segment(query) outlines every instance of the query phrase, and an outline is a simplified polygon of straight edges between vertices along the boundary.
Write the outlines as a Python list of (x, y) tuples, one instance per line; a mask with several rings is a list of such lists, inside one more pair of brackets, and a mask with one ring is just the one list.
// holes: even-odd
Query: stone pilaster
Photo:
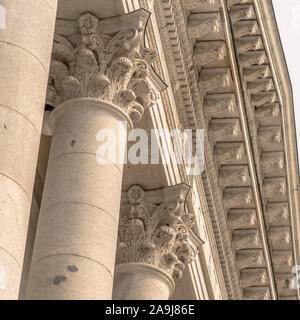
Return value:
[(1, 20), (0, 33), (0, 141), (1, 149), (0, 170), (0, 299), (18, 299), (20, 283), (30, 210), (35, 173), (44, 111), (48, 75), (56, 14), (57, 0), (34, 0), (30, 1), (14, 0), (1, 0), (1, 8), (5, 15), (5, 20)]
[(123, 203), (121, 207), (117, 252), (114, 291), (114, 299), (123, 299), (127, 300), (134, 299), (150, 300), (155, 299), (168, 299), (172, 293), (175, 287), (174, 279), (180, 279), (185, 266), (195, 257), (197, 250), (190, 237), (192, 232), (193, 220), (192, 216), (184, 211), (185, 201), (189, 187), (183, 183), (179, 185), (152, 191), (145, 191), (139, 186), (134, 186), (129, 189), (127, 196), (123, 197)]
[(154, 56), (153, 51), (143, 47), (145, 25), (149, 14), (144, 9), (129, 15), (105, 20), (103, 23), (89, 13), (82, 15), (79, 19), (72, 35), (55, 35), (47, 101), (55, 107), (47, 119), (44, 128), (47, 133), (53, 135), (48, 167), (27, 292), (27, 299), (111, 299), (115, 259), (122, 180), (123, 164), (96, 153), (100, 145), (96, 138), (100, 129), (111, 130), (115, 135), (116, 141), (117, 159), (123, 159), (125, 152), (125, 139), (119, 139), (122, 135), (126, 139), (126, 130), (132, 128), (132, 122), (140, 120), (145, 109), (151, 106), (156, 100), (155, 86), (152, 80), (150, 64)]

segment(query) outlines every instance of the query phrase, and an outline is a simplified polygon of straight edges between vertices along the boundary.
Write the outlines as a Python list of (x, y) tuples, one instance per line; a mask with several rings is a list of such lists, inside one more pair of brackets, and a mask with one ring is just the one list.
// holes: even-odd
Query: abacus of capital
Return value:
[[(51, 300), (242, 300), (296, 300), (300, 298), (298, 279), (300, 261), (299, 178), (292, 91), (271, 0), (37, 0), (0, 0), (0, 299)], [(109, 130), (114, 139), (101, 140)], [(106, 154), (105, 146), (111, 147)]]

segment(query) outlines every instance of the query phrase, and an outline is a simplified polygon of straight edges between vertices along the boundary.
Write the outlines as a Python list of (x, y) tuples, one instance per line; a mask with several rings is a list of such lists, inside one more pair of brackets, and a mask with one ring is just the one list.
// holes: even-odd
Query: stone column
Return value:
[(120, 217), (116, 264), (113, 299), (118, 300), (168, 300), (175, 288), (174, 279), (179, 279), (186, 264), (192, 260), (197, 252), (196, 247), (190, 238), (192, 232), (193, 220), (192, 216), (185, 212), (184, 204), (189, 188), (185, 183), (180, 185), (152, 191), (145, 191), (139, 186), (134, 186), (129, 189), (128, 194), (123, 196)]
[(0, 39), (0, 142), (1, 149), (0, 168), (0, 299), (14, 299), (18, 298), (29, 216), (39, 145), (45, 101), (56, 13), (57, 0), (0, 0), (1, 12), (5, 12), (5, 16), (1, 16)]
[[(78, 21), (77, 33), (69, 36), (55, 35), (53, 57), (50, 74), (48, 102), (56, 107), (47, 120), (46, 130), (53, 135), (44, 190), (27, 290), (27, 299), (111, 299), (116, 250), (123, 166), (117, 159), (124, 160), (126, 129), (132, 127), (132, 122), (137, 121), (141, 118), (145, 108), (151, 107), (155, 100), (155, 95), (149, 80), (149, 63), (153, 52), (142, 47), (146, 17), (143, 10), (140, 14), (133, 15), (133, 27), (123, 29), (122, 18), (117, 18), (105, 21), (113, 31), (118, 26), (122, 31), (112, 34), (104, 34), (99, 20), (91, 14), (84, 14)], [(113, 152), (117, 152), (117, 158), (113, 159), (111, 155), (97, 151), (100, 145), (98, 132), (103, 129), (113, 134), (115, 140)], [(108, 140), (108, 150), (112, 141)]]

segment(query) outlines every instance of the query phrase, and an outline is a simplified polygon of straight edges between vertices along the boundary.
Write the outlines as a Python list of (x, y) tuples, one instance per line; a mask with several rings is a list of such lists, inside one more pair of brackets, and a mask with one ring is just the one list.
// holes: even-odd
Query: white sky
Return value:
[(273, 5), (274, 7), (280, 34), (287, 62), (292, 84), (294, 95), (295, 121), (296, 121), (298, 146), (299, 158), (300, 160), (300, 0), (273, 0)]

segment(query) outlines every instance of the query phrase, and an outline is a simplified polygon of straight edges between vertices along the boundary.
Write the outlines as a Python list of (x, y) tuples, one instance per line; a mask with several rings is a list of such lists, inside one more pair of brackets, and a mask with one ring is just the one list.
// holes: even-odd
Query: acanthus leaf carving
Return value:
[(155, 56), (155, 51), (143, 47), (142, 43), (143, 35), (143, 27), (130, 28), (120, 31), (114, 36), (98, 34), (98, 19), (90, 13), (85, 13), (78, 20), (79, 34), (67, 37), (56, 34), (54, 38), (54, 42), (47, 97), (47, 103), (55, 107), (66, 100), (85, 97), (98, 99), (116, 105), (125, 111), (134, 122), (140, 120), (145, 109), (155, 104), (158, 96), (149, 80), (150, 66)]
[(163, 202), (159, 204), (153, 204), (146, 201), (146, 192), (140, 186), (134, 185), (129, 189), (128, 194), (129, 203), (122, 205), (120, 217), (116, 264), (129, 263), (133, 262), (138, 263), (145, 263), (161, 269), (167, 272), (175, 279), (180, 278), (185, 265), (195, 258), (197, 251), (196, 247), (189, 238), (189, 233), (193, 224), (193, 219), (191, 215), (185, 212), (184, 207), (185, 198), (182, 191), (177, 198), (167, 199)]

